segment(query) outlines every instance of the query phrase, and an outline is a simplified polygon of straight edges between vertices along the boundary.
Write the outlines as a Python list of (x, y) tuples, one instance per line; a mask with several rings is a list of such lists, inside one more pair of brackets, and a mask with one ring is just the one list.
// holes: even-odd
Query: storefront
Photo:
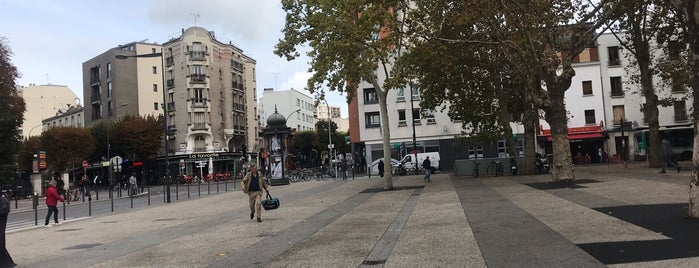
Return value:
[[(606, 138), (601, 126), (587, 126), (583, 127), (568, 128), (568, 136), (572, 158), (571, 161), (575, 164), (580, 164), (599, 163), (604, 161), (607, 150), (604, 145)], [(546, 154), (552, 154), (553, 150), (551, 133), (550, 129), (540, 131), (541, 135), (536, 136), (540, 147), (543, 147)], [(598, 156), (601, 150), (603, 157)]]

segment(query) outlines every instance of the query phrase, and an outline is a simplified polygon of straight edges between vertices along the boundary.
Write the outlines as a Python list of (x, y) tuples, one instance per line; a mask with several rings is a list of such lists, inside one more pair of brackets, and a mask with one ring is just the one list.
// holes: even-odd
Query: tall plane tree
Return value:
[[(312, 49), (306, 54), (310, 59), (309, 71), (312, 75), (308, 82), (308, 89), (311, 93), (322, 92), (324, 88), (333, 91), (346, 92), (351, 99), (358, 85), (363, 81), (374, 86), (379, 103), (383, 143), (384, 163), (390, 163), (390, 134), (386, 100), (387, 92), (404, 85), (400, 74), (392, 67), (395, 59), (400, 58), (403, 47), (404, 27), (403, 16), (408, 8), (408, 2), (399, 0), (377, 1), (356, 0), (336, 1), (282, 0), (282, 6), (286, 14), (285, 26), (282, 31), (284, 35), (276, 46), (275, 54), (290, 60), (299, 57), (298, 47), (307, 45)], [(391, 172), (385, 172), (385, 190), (393, 189)], [(390, 170), (390, 165), (386, 165), (386, 170)]]
[(26, 109), (24, 100), (20, 95), (17, 89), (16, 80), (20, 76), (16, 67), (12, 64), (11, 59), (12, 53), (4, 38), (0, 37), (0, 100), (2, 100), (2, 105), (0, 105), (0, 148), (2, 148), (0, 155), (0, 166), (5, 165), (14, 165), (15, 161), (14, 156), (20, 148), (21, 140), (21, 129), (23, 122), (23, 115)]

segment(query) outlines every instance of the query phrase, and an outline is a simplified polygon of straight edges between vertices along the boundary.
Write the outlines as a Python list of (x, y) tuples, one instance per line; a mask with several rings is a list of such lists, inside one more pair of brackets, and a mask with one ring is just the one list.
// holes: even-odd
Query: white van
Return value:
[[(425, 153), (417, 153), (417, 163), (418, 167), (422, 168), (422, 164), (425, 159), (429, 156), (431, 165), (430, 173), (435, 173), (436, 170), (439, 170), (440, 160), (440, 156), (438, 152), (429, 152)], [(409, 170), (413, 170), (415, 166), (415, 159), (414, 161), (415, 154), (408, 154), (403, 157), (400, 162), (402, 163), (405, 168)]]

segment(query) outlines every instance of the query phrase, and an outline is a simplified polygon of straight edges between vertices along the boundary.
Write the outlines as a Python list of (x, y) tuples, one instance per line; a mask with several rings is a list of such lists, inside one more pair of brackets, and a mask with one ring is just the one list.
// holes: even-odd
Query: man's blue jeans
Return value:
[(430, 180), (430, 169), (425, 169), (425, 173), (424, 180), (427, 182), (431, 181)]

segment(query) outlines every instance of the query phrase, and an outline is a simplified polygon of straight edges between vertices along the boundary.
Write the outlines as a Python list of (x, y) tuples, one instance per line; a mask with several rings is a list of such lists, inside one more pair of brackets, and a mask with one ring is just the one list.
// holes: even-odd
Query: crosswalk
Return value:
[[(40, 218), (36, 223), (34, 220), (18, 220), (7, 223), (6, 229), (6, 233), (10, 233), (17, 232), (30, 229), (43, 227), (44, 223), (44, 219)], [(66, 223), (80, 220), (90, 218), (88, 217), (83, 217), (71, 218), (69, 217), (64, 220), (60, 222)]]

